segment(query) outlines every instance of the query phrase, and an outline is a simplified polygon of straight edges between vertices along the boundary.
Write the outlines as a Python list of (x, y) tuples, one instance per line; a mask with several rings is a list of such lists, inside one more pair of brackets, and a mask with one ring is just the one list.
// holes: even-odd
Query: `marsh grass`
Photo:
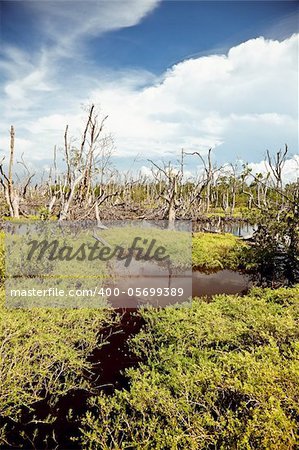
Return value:
[(207, 272), (225, 269), (237, 270), (241, 268), (243, 264), (242, 257), (243, 251), (246, 247), (246, 244), (237, 237), (231, 234), (222, 234), (204, 233), (200, 232), (194, 234), (192, 241), (192, 261), (193, 269)]

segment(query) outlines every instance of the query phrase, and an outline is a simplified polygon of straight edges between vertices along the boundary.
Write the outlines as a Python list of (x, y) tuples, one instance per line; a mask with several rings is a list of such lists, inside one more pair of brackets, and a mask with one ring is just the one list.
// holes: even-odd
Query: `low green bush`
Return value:
[[(29, 410), (34, 403), (45, 398), (52, 406), (64, 395), (72, 389), (89, 388), (86, 380), (83, 375), (84, 371), (90, 369), (90, 365), (87, 361), (87, 357), (98, 344), (100, 329), (106, 324), (112, 321), (110, 311), (101, 309), (81, 309), (77, 310), (49, 309), (9, 309), (4, 306), (4, 291), (1, 287), (0, 298), (0, 420), (9, 419), (17, 425), (23, 411)], [(5, 433), (5, 428), (0, 435), (0, 445), (7, 444)], [(50, 416), (47, 421), (54, 420)]]
[(242, 267), (242, 252), (246, 245), (237, 237), (231, 234), (216, 234), (199, 232), (194, 234), (192, 241), (192, 264), (194, 269), (204, 271), (211, 271), (225, 269), (230, 269), (235, 270)]
[(146, 322), (146, 327), (133, 341), (133, 349), (144, 361), (139, 368), (129, 370), (130, 384), (129, 390), (116, 391), (114, 395), (109, 397), (102, 395), (93, 398), (90, 410), (83, 421), (81, 447), (85, 449), (134, 449), (139, 450), (194, 449), (224, 449), (288, 450), (298, 448), (299, 442), (298, 424), (299, 410), (299, 287), (291, 289), (269, 290), (255, 290), (249, 295), (242, 298), (221, 295), (208, 302), (196, 299), (191, 307), (181, 308), (169, 307), (162, 310), (143, 310), (142, 314)]

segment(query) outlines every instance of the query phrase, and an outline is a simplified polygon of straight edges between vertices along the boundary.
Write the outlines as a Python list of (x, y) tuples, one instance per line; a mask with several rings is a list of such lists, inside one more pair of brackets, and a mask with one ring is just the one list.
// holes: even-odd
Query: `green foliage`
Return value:
[(57, 220), (57, 217), (51, 214), (48, 208), (46, 207), (40, 207), (38, 211), (38, 220)]
[(216, 208), (211, 208), (211, 212), (207, 213), (204, 214), (205, 217), (210, 218), (217, 218), (222, 217), (220, 218), (230, 217), (241, 220), (246, 218), (249, 211), (247, 207), (242, 205), (240, 202), (240, 206), (234, 208), (233, 212), (230, 211), (229, 213), (224, 211), (223, 212), (223, 208), (219, 208), (215, 207)]
[[(73, 254), (83, 243), (86, 247), (86, 255), (88, 255), (88, 245), (94, 245), (95, 241), (90, 231), (80, 229), (78, 233), (70, 228), (60, 228), (49, 222), (40, 222), (32, 224), (28, 222), (28, 227), (16, 228), (6, 235), (6, 250), (9, 254), (6, 263), (6, 279), (7, 295), (10, 306), (19, 307), (34, 307), (39, 306), (68, 308), (69, 307), (107, 307), (107, 298), (91, 295), (91, 290), (99, 289), (107, 279), (111, 279), (112, 275), (106, 262), (100, 261), (89, 261), (87, 256), (84, 261), (75, 259), (70, 261), (62, 259), (52, 260), (48, 258), (56, 244), (45, 251), (46, 257), (39, 258), (42, 247), (36, 249), (28, 259), (28, 255), (32, 247), (29, 242), (36, 241), (40, 243), (44, 241), (49, 243), (57, 241), (56, 255), (59, 249), (67, 245)], [(8, 295), (11, 289), (19, 291), (30, 290), (35, 288), (46, 290), (49, 289), (64, 290), (65, 294), (70, 289), (80, 290), (83, 294), (74, 296), (36, 296)]]
[(195, 269), (203, 271), (209, 271), (225, 269), (238, 269), (241, 265), (241, 255), (243, 250), (246, 246), (239, 238), (230, 234), (195, 233), (195, 234), (192, 240), (192, 264)]
[[(97, 310), (30, 309), (31, 310), (7, 309), (4, 305), (4, 290), (1, 288), (0, 321), (0, 393), (0, 417), (12, 419), (17, 425), (21, 412), (29, 408), (36, 402), (45, 398), (50, 405), (54, 404), (71, 389), (88, 388), (88, 384), (83, 375), (83, 371), (91, 368), (86, 358), (98, 344), (98, 334), (105, 323), (112, 321), (110, 311), (101, 309)], [(4, 433), (0, 437), (0, 445), (5, 443), (5, 437)], [(46, 420), (54, 420), (50, 417)]]
[(274, 290), (257, 290), (243, 298), (228, 296), (217, 296), (209, 303), (196, 299), (191, 307), (179, 308), (170, 307), (162, 310), (143, 310), (142, 314), (146, 321), (146, 328), (133, 340), (133, 347), (144, 362), (140, 367), (129, 371), (131, 381), (129, 390), (117, 391), (111, 398), (104, 395), (93, 398), (91, 409), (83, 421), (81, 445), (83, 449), (134, 449), (138, 450), (161, 449), (224, 449), (288, 450), (298, 448), (299, 440), (298, 428), (299, 406), (299, 331), (298, 324), (299, 302), (299, 288)]
[(294, 210), (287, 209), (279, 210), (271, 208), (255, 215), (255, 222), (259, 226), (253, 237), (253, 245), (243, 252), (243, 256), (246, 267), (254, 272), (259, 283), (274, 286), (286, 284), (294, 284), (299, 282), (299, 218), (296, 204), (293, 205)]

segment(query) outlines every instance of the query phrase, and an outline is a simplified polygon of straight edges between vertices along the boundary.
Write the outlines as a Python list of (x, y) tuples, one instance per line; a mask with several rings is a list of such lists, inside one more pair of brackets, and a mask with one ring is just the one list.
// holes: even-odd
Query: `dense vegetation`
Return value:
[(231, 234), (195, 233), (192, 240), (192, 263), (195, 270), (205, 271), (209, 272), (209, 271), (225, 269), (230, 269), (234, 270), (242, 268), (242, 260), (243, 252), (247, 247), (239, 238)]
[[(86, 375), (93, 368), (88, 358), (94, 349), (105, 343), (100, 336), (104, 326), (121, 321), (119, 315), (112, 317), (110, 310), (81, 309), (77, 310), (47, 309), (8, 309), (4, 307), (4, 290), (1, 291), (0, 348), (1, 397), (0, 404), (0, 446), (16, 445), (24, 448), (42, 442), (45, 448), (55, 442), (55, 437), (51, 436), (51, 425), (56, 421), (62, 399), (69, 393), (82, 390), (92, 396), (89, 401), (88, 412), (80, 415), (68, 410), (64, 412), (66, 422), (74, 423), (78, 432), (73, 431), (74, 446), (84, 449), (195, 449), (296, 449), (299, 443), (298, 427), (299, 407), (299, 287), (272, 290), (256, 288), (244, 297), (222, 295), (209, 299), (194, 299), (192, 306), (170, 307), (161, 310), (145, 309), (140, 312), (145, 324), (144, 329), (131, 340), (131, 349), (143, 364), (127, 372), (128, 387), (108, 395), (96, 390)], [(193, 233), (192, 258), (193, 267), (206, 271), (228, 268), (237, 269), (250, 260), (260, 266), (266, 247), (245, 244), (238, 238), (228, 234)], [(129, 243), (136, 230), (124, 228), (120, 230), (106, 230), (101, 235), (112, 242)], [(181, 266), (187, 257), (181, 252), (185, 244), (180, 241), (171, 239), (170, 244), (176, 263)], [(276, 244), (271, 247), (271, 259), (281, 247), (279, 239), (284, 236), (268, 224), (269, 236), (274, 232)], [(2, 232), (0, 251), (0, 265), (2, 280), (4, 276), (4, 253)], [(46, 414), (37, 413), (35, 407), (41, 400)], [(24, 416), (33, 425), (28, 437), (28, 424), (24, 426)], [(297, 232), (296, 225), (288, 217), (287, 222)], [(298, 250), (290, 254), (297, 262)], [(41, 424), (49, 424), (49, 428), (41, 428)], [(169, 236), (176, 232), (166, 232)], [(256, 234), (261, 239), (259, 230)]]
[[(43, 308), (13, 309), (5, 307), (5, 292), (2, 285), (0, 290), (0, 442), (1, 448), (11, 445), (27, 445), (32, 439), (32, 446), (36, 439), (41, 439), (37, 423), (52, 424), (56, 418), (54, 411), (60, 399), (70, 392), (80, 389), (90, 391), (92, 388), (86, 376), (93, 367), (87, 358), (94, 348), (105, 344), (105, 339), (101, 339), (101, 331), (103, 327), (115, 322), (110, 309), (47, 309)], [(2, 284), (5, 276), (4, 245), (4, 233), (0, 232), (0, 271)], [(27, 414), (32, 424), (32, 435), (28, 437), (22, 429), (23, 416)], [(43, 401), (41, 416), (34, 414), (34, 406)], [(42, 439), (47, 446), (47, 440), (51, 438), (45, 431)]]
[(283, 285), (292, 285), (299, 282), (299, 211), (298, 206), (295, 202), (291, 208), (284, 207), (282, 210), (278, 210), (274, 207), (264, 211), (263, 214), (258, 213), (255, 217), (257, 229), (253, 237), (253, 245), (243, 250), (243, 259), (247, 269), (253, 272), (255, 281), (262, 285), (275, 287)]
[[(105, 324), (112, 322), (111, 312), (100, 309), (81, 310), (43, 309), (7, 309), (4, 305), (4, 291), (1, 287), (0, 298), (0, 399), (0, 418), (2, 426), (0, 434), (0, 445), (13, 444), (8, 431), (13, 431), (24, 413), (29, 411), (38, 401), (45, 400), (43, 407), (45, 411), (49, 410), (49, 415), (41, 420), (46, 423), (50, 423), (56, 418), (50, 413), (62, 396), (75, 389), (91, 389), (83, 373), (91, 369), (91, 364), (87, 362), (87, 357), (95, 347), (99, 345), (99, 333)], [(38, 423), (41, 418), (37, 416), (34, 420)], [(47, 436), (42, 437), (46, 442)]]
[(83, 448), (90, 449), (197, 449), (296, 449), (299, 442), (298, 425), (299, 399), (299, 288), (273, 290), (254, 289), (247, 297), (219, 296), (208, 302), (197, 298), (191, 307), (179, 308), (170, 307), (163, 310), (143, 310), (142, 314), (146, 321), (146, 328), (134, 340), (132, 345), (144, 362), (139, 368), (130, 370), (130, 390), (116, 391), (112, 397), (101, 395), (91, 401), (91, 410), (83, 420), (81, 444)]

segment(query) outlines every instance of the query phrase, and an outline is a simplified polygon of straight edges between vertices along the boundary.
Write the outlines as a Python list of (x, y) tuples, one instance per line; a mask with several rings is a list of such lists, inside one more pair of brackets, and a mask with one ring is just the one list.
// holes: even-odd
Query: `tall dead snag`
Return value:
[(280, 150), (276, 153), (275, 157), (271, 157), (269, 150), (267, 150), (266, 154), (267, 158), (267, 162), (269, 166), (271, 173), (272, 176), (274, 180), (275, 186), (277, 190), (282, 190), (283, 186), (282, 171), (286, 161), (288, 152), (288, 147), (286, 143), (284, 151)]
[[(267, 171), (265, 174), (261, 173), (254, 173), (251, 167), (247, 164), (244, 164), (242, 178), (244, 182), (243, 187), (243, 193), (249, 196), (249, 208), (253, 205), (260, 210), (267, 208), (273, 207), (273, 200), (275, 200), (275, 205), (278, 212), (284, 210), (285, 204), (292, 203), (291, 199), (287, 194), (284, 186), (283, 177), (283, 169), (288, 157), (288, 147), (286, 144), (284, 150), (280, 150), (274, 155), (270, 154), (269, 150), (266, 151), (265, 167)], [(245, 182), (248, 177), (250, 184), (249, 187)], [(251, 190), (256, 189), (256, 196)]]
[(31, 175), (22, 157), (22, 161), (17, 162), (24, 167), (27, 173), (25, 178), (22, 183), (17, 186), (14, 184), (13, 177), (14, 158), (15, 148), (15, 133), (14, 128), (15, 127), (11, 126), (10, 131), (10, 151), (8, 167), (7, 174), (5, 173), (4, 164), (5, 156), (0, 163), (0, 176), (1, 174), (0, 182), (4, 190), (4, 194), (9, 210), (10, 217), (19, 218), (20, 214), (20, 201), (25, 198), (28, 187), (32, 178), (33, 178), (34, 174)]
[(277, 202), (276, 200), (277, 206), (280, 202), (284, 205), (284, 198), (282, 194), (283, 190), (283, 179), (282, 172), (287, 159), (288, 153), (288, 147), (286, 143), (284, 151), (280, 149), (276, 154), (276, 155), (272, 157), (268, 149), (266, 155), (268, 165), (270, 169), (270, 175), (272, 179), (274, 184), (274, 188), (276, 189), (277, 197)]
[(204, 195), (205, 202), (205, 212), (207, 213), (209, 212), (211, 203), (212, 203), (213, 189), (212, 189), (215, 181), (215, 177), (217, 173), (221, 171), (222, 167), (218, 167), (212, 163), (212, 148), (210, 148), (207, 153), (206, 160), (200, 153), (196, 151), (192, 152), (184, 152), (185, 155), (197, 156), (203, 164), (203, 172), (200, 177), (197, 183), (197, 186), (195, 190), (197, 193), (196, 197), (201, 200)]
[[(108, 197), (105, 195), (102, 183), (103, 175), (111, 155), (112, 149), (112, 138), (103, 134), (103, 130), (105, 122), (108, 116), (101, 119), (96, 110), (95, 105), (91, 105), (88, 109), (88, 116), (82, 136), (81, 142), (79, 147), (75, 146), (68, 136), (68, 124), (66, 127), (64, 135), (64, 159), (66, 166), (66, 173), (60, 177), (55, 188), (55, 196), (60, 198), (61, 203), (60, 205), (59, 220), (64, 220), (69, 217), (71, 206), (80, 211), (82, 217), (86, 216), (86, 209), (93, 209), (98, 222), (99, 220), (99, 205)], [(99, 187), (96, 183), (101, 183)]]
[(180, 168), (178, 169), (172, 166), (170, 162), (162, 167), (158, 165), (151, 160), (148, 160), (156, 170), (152, 169), (152, 173), (154, 177), (159, 183), (160, 188), (159, 197), (165, 201), (166, 205), (166, 209), (164, 217), (167, 217), (170, 229), (173, 226), (177, 215), (177, 211), (181, 204), (181, 186), (183, 178), (183, 156), (184, 154), (182, 150), (181, 157)]

